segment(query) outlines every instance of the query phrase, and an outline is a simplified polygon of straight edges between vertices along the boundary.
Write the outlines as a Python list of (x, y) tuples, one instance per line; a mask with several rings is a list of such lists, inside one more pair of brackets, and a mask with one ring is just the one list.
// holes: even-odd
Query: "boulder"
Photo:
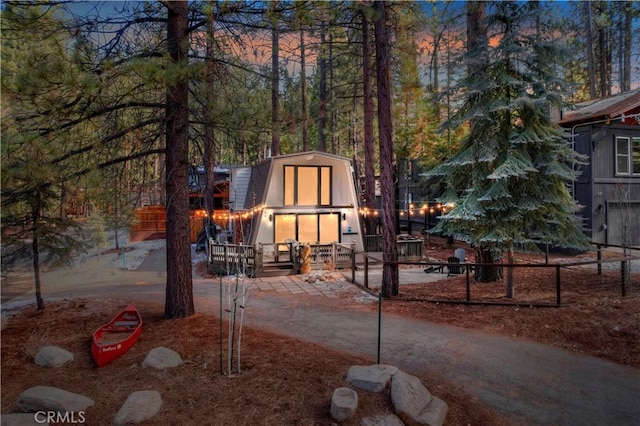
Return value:
[(356, 387), (371, 392), (382, 392), (387, 386), (393, 375), (398, 371), (398, 367), (382, 364), (376, 364), (378, 365), (362, 366), (352, 366), (348, 371), (346, 379), (347, 382)]
[(11, 414), (2, 414), (0, 424), (2, 426), (47, 426), (51, 424), (44, 418), (44, 416), (40, 417), (36, 417), (36, 413), (15, 413)]
[(19, 396), (17, 402), (17, 406), (24, 412), (30, 413), (40, 411), (54, 411), (63, 413), (68, 412), (70, 413), (84, 411), (89, 407), (94, 405), (94, 401), (82, 395), (76, 394), (59, 388), (47, 386), (36, 386), (23, 391)]
[(358, 394), (353, 390), (346, 387), (335, 388), (332, 396), (330, 412), (331, 416), (338, 422), (343, 422), (350, 419), (354, 414), (358, 406)]
[(182, 364), (182, 360), (179, 354), (169, 348), (163, 347), (158, 347), (151, 350), (147, 355), (142, 364), (143, 367), (148, 368), (164, 369), (178, 366)]
[(59, 367), (74, 359), (74, 355), (70, 352), (62, 348), (55, 346), (45, 346), (39, 350), (35, 357), (35, 363), (40, 366), (45, 367)]
[(404, 423), (396, 415), (392, 414), (385, 415), (380, 415), (372, 417), (367, 417), (362, 419), (361, 426), (404, 426)]
[(408, 374), (399, 370), (392, 378), (391, 393), (391, 399), (398, 417), (408, 426), (422, 425), (439, 426), (443, 424), (448, 408), (446, 403), (438, 398), (432, 396), (417, 377)]
[(113, 423), (116, 426), (140, 423), (152, 417), (158, 413), (162, 405), (162, 399), (160, 393), (156, 391), (137, 391), (130, 394), (116, 414)]

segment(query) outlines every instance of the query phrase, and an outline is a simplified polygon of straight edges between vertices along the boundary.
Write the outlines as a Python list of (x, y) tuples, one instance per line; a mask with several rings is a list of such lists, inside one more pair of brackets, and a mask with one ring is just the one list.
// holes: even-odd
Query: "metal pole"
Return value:
[(223, 318), (223, 310), (222, 301), (223, 297), (222, 292), (222, 276), (218, 270), (219, 278), (219, 321), (219, 343), (220, 347), (219, 354), (219, 360), (220, 374), (223, 374), (223, 324), (222, 326)]
[(597, 244), (597, 258), (598, 262), (597, 267), (597, 275), (602, 275), (602, 268), (601, 259), (602, 261), (601, 245), (599, 244)]
[(378, 325), (377, 346), (377, 364), (380, 364), (381, 338), (381, 320), (382, 298), (382, 293), (378, 293)]
[(627, 294), (627, 262), (625, 261), (621, 261), (621, 294), (624, 298)]

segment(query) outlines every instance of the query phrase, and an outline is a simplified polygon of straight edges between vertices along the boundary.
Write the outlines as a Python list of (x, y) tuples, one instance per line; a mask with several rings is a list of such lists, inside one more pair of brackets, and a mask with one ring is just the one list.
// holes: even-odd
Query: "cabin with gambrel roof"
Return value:
[(246, 188), (231, 188), (245, 195), (244, 204), (239, 206), (239, 199), (234, 200), (238, 209), (253, 212), (243, 232), (245, 244), (251, 245), (294, 241), (300, 244), (323, 244), (338, 243), (350, 246), (358, 251), (364, 251), (363, 236), (359, 215), (358, 193), (353, 165), (351, 159), (331, 154), (313, 151), (279, 156), (269, 158), (251, 168), (251, 173)]

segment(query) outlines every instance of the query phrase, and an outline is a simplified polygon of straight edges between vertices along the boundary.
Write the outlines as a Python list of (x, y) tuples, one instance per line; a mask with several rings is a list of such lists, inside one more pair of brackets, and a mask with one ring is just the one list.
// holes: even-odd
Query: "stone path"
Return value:
[(282, 277), (262, 277), (249, 279), (250, 284), (254, 287), (262, 291), (273, 291), (277, 293), (305, 294), (311, 296), (323, 296), (329, 298), (335, 298), (339, 297), (339, 292), (353, 285), (344, 280), (342, 281), (320, 281), (313, 283), (305, 282), (301, 276), (284, 276)]

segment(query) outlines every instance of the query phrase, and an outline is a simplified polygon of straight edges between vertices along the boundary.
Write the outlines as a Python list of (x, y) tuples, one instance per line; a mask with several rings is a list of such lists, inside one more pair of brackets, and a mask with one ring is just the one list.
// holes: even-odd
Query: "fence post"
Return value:
[(368, 257), (366, 254), (364, 257), (364, 287), (367, 289), (369, 289), (368, 282)]
[(229, 275), (230, 273), (228, 250), (228, 246), (226, 243), (223, 247), (223, 251), (224, 257), (226, 274)]
[(469, 302), (470, 302), (470, 278), (469, 265), (467, 265), (466, 269), (465, 267), (466, 275), (466, 301)]
[(561, 306), (561, 291), (560, 270), (560, 265), (556, 265), (556, 302), (557, 306)]
[(597, 269), (597, 275), (602, 275), (602, 266), (601, 262), (602, 258), (601, 248), (601, 244), (597, 244), (597, 262), (598, 260)]
[(355, 283), (355, 279), (356, 261), (356, 253), (354, 249), (352, 249), (351, 252), (351, 263), (352, 277), (351, 282), (354, 283)]

